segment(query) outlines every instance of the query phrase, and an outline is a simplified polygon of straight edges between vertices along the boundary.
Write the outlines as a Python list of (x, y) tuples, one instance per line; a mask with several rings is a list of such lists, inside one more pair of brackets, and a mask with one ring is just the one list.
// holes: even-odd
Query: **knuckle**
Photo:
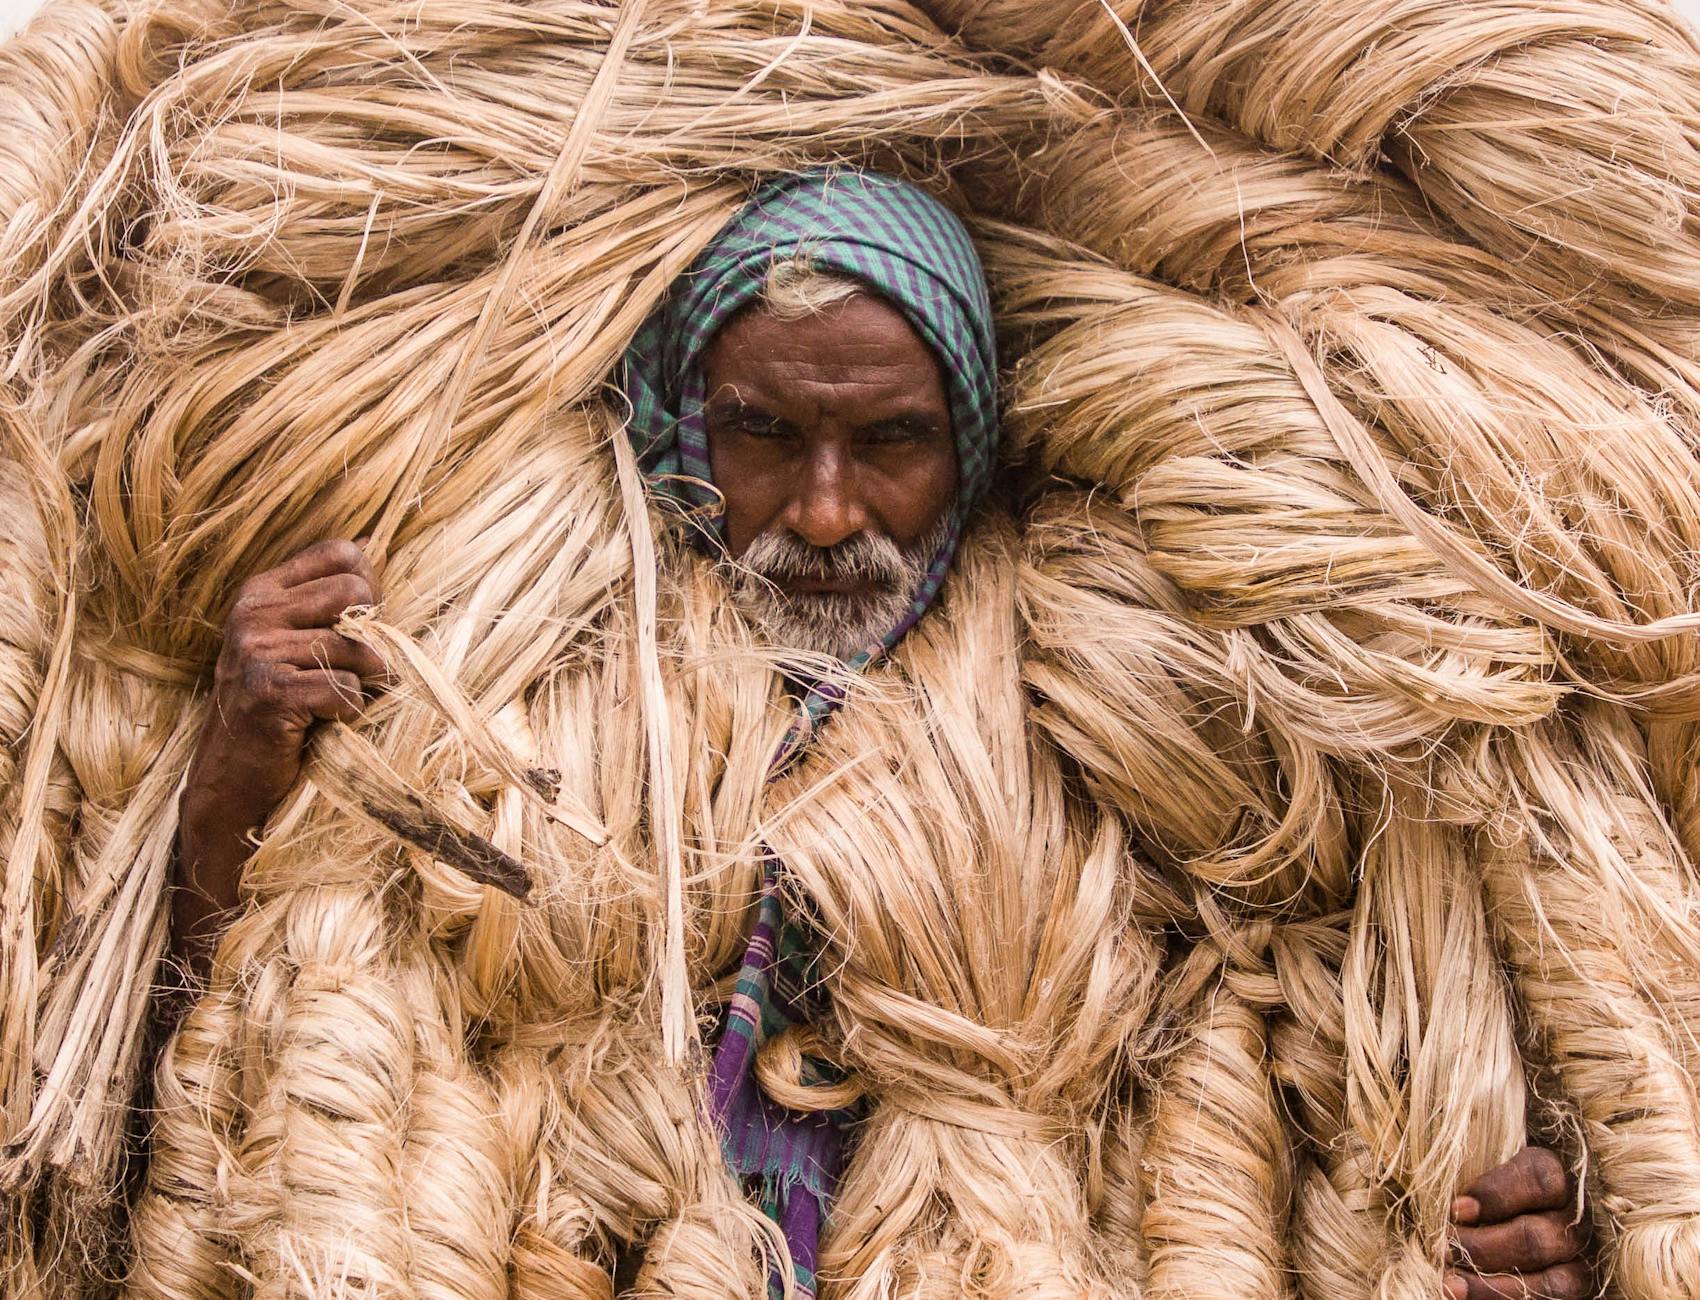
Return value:
[(1525, 1219), (1520, 1223), (1516, 1237), (1516, 1247), (1526, 1267), (1542, 1267), (1560, 1253), (1560, 1229), (1550, 1220), (1545, 1217), (1531, 1217)]
[(252, 580), (243, 586), (232, 606), (226, 624), (229, 629), (239, 629), (248, 626), (256, 619), (264, 603), (264, 595), (262, 591), (253, 587)]
[(334, 538), (321, 543), (327, 558), (340, 567), (351, 569), (358, 567), (364, 562), (364, 555), (359, 546), (350, 539)]
[(336, 599), (345, 607), (372, 603), (372, 590), (370, 585), (360, 574), (338, 574), (332, 587)]
[(274, 664), (268, 660), (260, 658), (250, 658), (242, 662), (240, 673), (241, 684), (245, 694), (257, 704), (268, 705), (276, 703), (281, 694), (280, 677)]
[(1546, 1200), (1555, 1200), (1568, 1194), (1568, 1171), (1554, 1152), (1544, 1149), (1535, 1149), (1528, 1166), (1530, 1179), (1536, 1193)]
[(338, 673), (329, 677), (320, 707), (342, 720), (351, 721), (360, 716), (364, 708), (364, 699), (357, 680), (349, 674)]

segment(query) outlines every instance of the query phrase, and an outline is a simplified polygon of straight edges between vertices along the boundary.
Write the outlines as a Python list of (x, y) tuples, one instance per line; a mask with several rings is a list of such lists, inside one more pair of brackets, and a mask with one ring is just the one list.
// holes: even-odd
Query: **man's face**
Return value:
[(942, 539), (957, 485), (957, 465), (945, 379), (931, 350), (899, 311), (873, 295), (856, 294), (802, 319), (781, 319), (758, 304), (738, 314), (715, 337), (705, 355), (706, 423), (713, 480), (725, 497), (725, 537), (733, 562), (734, 595), (778, 643), (842, 657), (876, 640), (897, 623)]

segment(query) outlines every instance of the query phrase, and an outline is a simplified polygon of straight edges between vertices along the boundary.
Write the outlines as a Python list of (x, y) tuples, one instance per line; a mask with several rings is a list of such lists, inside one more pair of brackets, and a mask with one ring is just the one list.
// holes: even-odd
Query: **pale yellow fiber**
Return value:
[[(1628, 1300), (1700, 1296), (1700, 198), (1700, 49), (1664, 0), (1064, 0), (626, 0), (53, 0), (0, 61), (0, 1293), (82, 1300), (611, 1300), (622, 1260), (640, 1297), (759, 1298), (786, 1248), (726, 1168), (701, 1084), (767, 868), (817, 948), (827, 1011), (764, 1049), (756, 1073), (781, 1105), (864, 1105), (819, 1260), (822, 1300), (1434, 1300), (1453, 1193), (1534, 1135), (1576, 1163), (1606, 1294)], [(639, 324), (758, 183), (814, 165), (873, 167), (924, 185), (964, 215), (989, 273), (1004, 365), (1001, 484), (970, 528), (940, 602), (775, 780), (771, 763), (795, 716), (786, 677), (664, 500), (644, 494), (609, 377)], [(339, 622), (392, 666), (359, 723), (316, 731), (301, 782), (263, 827), (207, 988), (164, 1042), (151, 1040), (178, 805), (225, 619), (241, 582), (318, 539), (366, 535), (384, 558), (382, 601)], [(805, 1055), (839, 1067), (832, 1085), (804, 1081)]]

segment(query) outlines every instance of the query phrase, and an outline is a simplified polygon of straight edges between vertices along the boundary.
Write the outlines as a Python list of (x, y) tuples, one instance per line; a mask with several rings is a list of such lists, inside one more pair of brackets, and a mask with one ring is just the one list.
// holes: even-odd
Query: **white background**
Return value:
[[(40, 6), (42, 0), (0, 0), (0, 39), (10, 35), (25, 24), (29, 18)], [(1700, 23), (1700, 0), (1674, 0), (1675, 7), (1693, 22)], [(1378, 0), (1362, 0), (1367, 4), (1375, 4)]]

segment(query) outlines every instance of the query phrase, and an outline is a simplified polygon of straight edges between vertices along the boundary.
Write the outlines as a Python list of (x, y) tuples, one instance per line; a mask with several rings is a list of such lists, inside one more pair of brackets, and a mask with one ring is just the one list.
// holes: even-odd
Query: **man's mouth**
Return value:
[(843, 577), (827, 578), (812, 576), (784, 579), (781, 584), (784, 589), (792, 593), (805, 595), (830, 594), (864, 595), (873, 592), (879, 584), (863, 579)]

